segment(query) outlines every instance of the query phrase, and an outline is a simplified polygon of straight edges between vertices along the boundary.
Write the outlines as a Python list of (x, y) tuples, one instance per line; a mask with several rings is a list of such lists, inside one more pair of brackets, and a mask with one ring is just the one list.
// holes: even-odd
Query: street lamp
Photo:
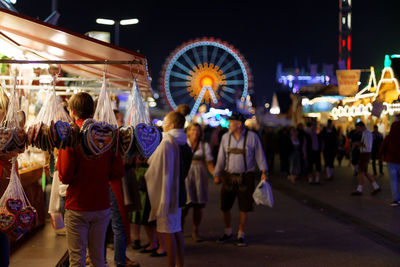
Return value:
[(137, 18), (120, 20), (121, 21), (117, 21), (110, 19), (98, 18), (97, 20), (96, 18), (96, 23), (104, 25), (114, 25), (114, 44), (118, 46), (119, 46), (119, 25), (123, 26), (136, 24), (140, 22), (139, 21)]

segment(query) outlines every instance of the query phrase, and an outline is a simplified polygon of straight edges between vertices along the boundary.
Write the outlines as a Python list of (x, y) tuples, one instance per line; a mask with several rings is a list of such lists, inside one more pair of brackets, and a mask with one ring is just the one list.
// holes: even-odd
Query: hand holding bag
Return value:
[(261, 204), (272, 208), (274, 204), (274, 201), (272, 191), (270, 184), (265, 181), (260, 181), (260, 182), (257, 186), (253, 194), (253, 198), (255, 202), (257, 205)]

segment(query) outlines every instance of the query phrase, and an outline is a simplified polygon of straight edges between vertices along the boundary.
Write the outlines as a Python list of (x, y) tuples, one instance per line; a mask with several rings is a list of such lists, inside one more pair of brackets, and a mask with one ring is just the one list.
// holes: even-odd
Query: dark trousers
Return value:
[(268, 169), (268, 174), (271, 175), (273, 174), (274, 167), (274, 163), (275, 155), (274, 153), (265, 153)]
[(10, 248), (8, 236), (1, 232), (0, 233), (0, 266), (5, 266), (5, 267), (9, 266)]
[(377, 174), (376, 165), (376, 161), (378, 161), (379, 169), (379, 173), (382, 174), (383, 174), (383, 164), (382, 160), (376, 158), (378, 157), (375, 156), (373, 157), (372, 158), (372, 162), (373, 172), (375, 176)]

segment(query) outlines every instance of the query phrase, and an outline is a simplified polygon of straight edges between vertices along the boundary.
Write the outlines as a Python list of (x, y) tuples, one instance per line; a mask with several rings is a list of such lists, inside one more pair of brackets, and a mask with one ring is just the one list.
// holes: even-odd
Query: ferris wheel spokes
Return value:
[(244, 83), (244, 81), (242, 80), (226, 80), (226, 85), (243, 85)]
[(195, 46), (193, 49), (192, 47), (192, 52), (194, 56), (196, 63), (197, 67), (200, 63), (201, 64), (200, 58), (196, 48)]
[(242, 73), (242, 70), (241, 69), (237, 69), (237, 70), (232, 71), (226, 74), (225, 73), (225, 78), (229, 78), (231, 77)]
[(234, 99), (225, 93), (223, 91), (221, 94), (221, 97), (225, 99), (231, 103), (234, 103)]
[(187, 75), (173, 71), (171, 71), (171, 76), (185, 80), (189, 80), (188, 75)]
[(228, 92), (232, 94), (235, 94), (236, 90), (230, 87), (224, 86), (222, 88), (224, 92)]
[(206, 62), (208, 62), (208, 55), (207, 46), (203, 46), (203, 63)]
[(214, 47), (210, 61), (210, 63), (214, 63), (213, 64), (215, 63), (215, 59), (217, 55), (217, 53), (218, 47)]
[(186, 53), (185, 53), (182, 55), (185, 60), (188, 64), (189, 65), (190, 65), (192, 69), (196, 66), (195, 65)]
[(182, 70), (188, 74), (189, 74), (191, 70), (181, 63), (177, 61), (175, 65)]
[(219, 68), (224, 72), (234, 65), (236, 61), (237, 60), (233, 59), (231, 61), (222, 67)]
[(221, 66), (221, 65), (225, 60), (228, 55), (227, 51), (226, 53), (225, 51), (224, 53), (221, 57), (216, 64), (217, 66)]

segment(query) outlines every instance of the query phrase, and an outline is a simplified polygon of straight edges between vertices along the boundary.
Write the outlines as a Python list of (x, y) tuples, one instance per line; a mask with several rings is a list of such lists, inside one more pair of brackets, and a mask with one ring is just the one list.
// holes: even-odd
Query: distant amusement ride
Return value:
[(243, 56), (232, 46), (217, 39), (209, 38), (203, 38), (188, 42), (183, 44), (173, 51), (167, 59), (162, 70), (161, 81), (161, 86), (165, 97), (168, 103), (174, 111), (179, 104), (187, 104), (191, 107), (190, 118), (193, 118), (199, 109), (200, 105), (205, 104), (209, 107), (220, 108), (235, 108), (238, 100), (246, 99), (252, 86), (252, 76), (247, 62)]

